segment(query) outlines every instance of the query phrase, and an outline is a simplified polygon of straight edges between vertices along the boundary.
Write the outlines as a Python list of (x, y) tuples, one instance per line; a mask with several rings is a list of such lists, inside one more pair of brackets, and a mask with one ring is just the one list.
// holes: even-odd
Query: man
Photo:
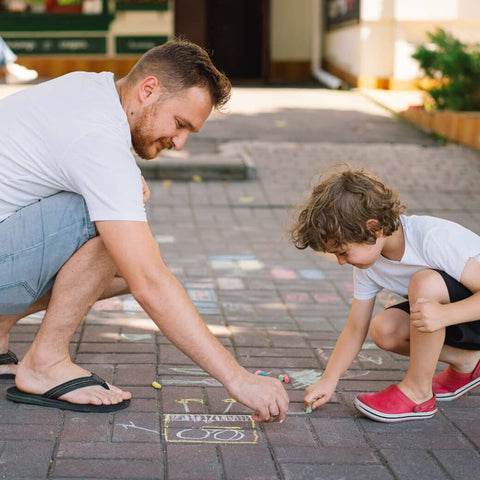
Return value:
[[(232, 397), (255, 411), (253, 418), (260, 421), (282, 421), (288, 408), (288, 397), (279, 380), (254, 375), (244, 370), (210, 332), (177, 279), (167, 269), (146, 221), (144, 203), (150, 194), (131, 153), (131, 145), (142, 158), (153, 159), (164, 148), (182, 149), (190, 133), (199, 131), (213, 109), (221, 107), (229, 98), (231, 86), (200, 47), (183, 40), (173, 40), (146, 53), (127, 76), (115, 83), (112, 74), (76, 72), (22, 91), (0, 102), (0, 128), (3, 133), (0, 154), (0, 374), (16, 374), (16, 386), (8, 390), (7, 397), (14, 401), (81, 411), (114, 411), (128, 406), (131, 394), (111, 385), (70, 361), (68, 346), (76, 328), (95, 301), (130, 291), (164, 334), (196, 363), (222, 383)], [(14, 355), (8, 352), (8, 332), (20, 318), (44, 308), (46, 314), (32, 345), (18, 367)]]

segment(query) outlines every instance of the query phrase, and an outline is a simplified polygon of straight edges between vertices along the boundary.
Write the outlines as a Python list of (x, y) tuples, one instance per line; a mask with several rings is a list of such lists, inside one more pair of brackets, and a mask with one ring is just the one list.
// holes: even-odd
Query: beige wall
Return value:
[(270, 0), (270, 60), (275, 61), (297, 60), (309, 61), (311, 54), (312, 22), (311, 14), (312, 10), (312, 0)]
[(374, 86), (380, 84), (401, 87), (414, 87), (416, 78), (420, 76), (417, 62), (410, 58), (417, 46), (428, 41), (427, 33), (440, 26), (466, 43), (480, 42), (480, 0), (361, 0), (360, 23), (324, 33), (324, 60), (336, 69), (337, 74), (345, 73), (346, 77), (356, 77), (360, 86)]

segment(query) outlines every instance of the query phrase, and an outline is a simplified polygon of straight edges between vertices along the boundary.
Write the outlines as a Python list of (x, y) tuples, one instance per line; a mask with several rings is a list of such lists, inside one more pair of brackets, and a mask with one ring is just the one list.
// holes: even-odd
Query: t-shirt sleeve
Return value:
[(353, 272), (354, 298), (358, 300), (368, 300), (375, 297), (379, 292), (382, 288), (369, 277), (367, 271), (354, 267)]
[(143, 189), (140, 170), (136, 163), (126, 140), (113, 133), (104, 131), (100, 132), (89, 132), (76, 140), (65, 153), (65, 157), (59, 167), (60, 174), (64, 176), (65, 183), (71, 187), (72, 191), (83, 196), (86, 202), (91, 220), (96, 221), (107, 220), (146, 221), (146, 214), (143, 202)]
[(431, 267), (445, 272), (460, 282), (462, 273), (468, 259), (477, 256), (480, 252), (480, 237), (473, 232), (456, 223), (448, 221), (442, 221), (428, 230), (422, 243), (423, 255)]

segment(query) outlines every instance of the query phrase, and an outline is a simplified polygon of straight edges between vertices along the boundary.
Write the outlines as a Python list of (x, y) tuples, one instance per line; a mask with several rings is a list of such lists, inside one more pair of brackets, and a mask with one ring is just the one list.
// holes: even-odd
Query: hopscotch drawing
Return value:
[(167, 442), (180, 443), (215, 443), (256, 444), (258, 440), (258, 434), (255, 427), (255, 422), (250, 415), (232, 414), (227, 414), (236, 400), (230, 399), (223, 399), (227, 406), (222, 414), (206, 414), (190, 413), (189, 403), (194, 402), (203, 404), (203, 399), (182, 399), (175, 402), (183, 405), (185, 412), (178, 414), (164, 414), (164, 437)]

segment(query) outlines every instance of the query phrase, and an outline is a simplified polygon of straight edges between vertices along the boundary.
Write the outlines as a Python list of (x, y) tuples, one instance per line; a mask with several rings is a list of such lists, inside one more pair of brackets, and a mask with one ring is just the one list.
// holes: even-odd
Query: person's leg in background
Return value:
[(5, 74), (5, 79), (6, 83), (11, 84), (26, 83), (34, 80), (38, 77), (38, 73), (34, 69), (29, 69), (17, 63), (17, 57), (1, 36), (0, 38), (0, 66), (3, 70)]

